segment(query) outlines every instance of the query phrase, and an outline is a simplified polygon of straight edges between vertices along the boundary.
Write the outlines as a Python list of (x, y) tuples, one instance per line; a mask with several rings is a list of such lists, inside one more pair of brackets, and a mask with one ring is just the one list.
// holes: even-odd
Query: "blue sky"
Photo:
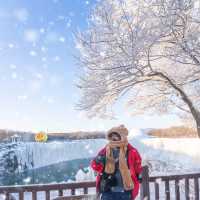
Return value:
[(78, 29), (84, 31), (87, 27), (87, 18), (91, 8), (95, 5), (95, 0), (32, 0), (9, 0), (5, 1), (0, 1), (0, 97), (0, 129), (9, 129), (31, 131), (37, 131), (41, 130), (48, 131), (96, 130), (104, 130), (114, 125), (123, 123), (130, 128), (165, 127), (178, 124), (180, 120), (175, 116), (141, 116), (133, 117), (129, 116), (120, 103), (116, 109), (117, 120), (88, 119), (81, 113), (74, 108), (79, 98), (79, 92), (75, 85), (78, 68), (76, 65), (76, 61), (73, 56), (77, 54), (74, 46), (73, 37), (73, 32)]

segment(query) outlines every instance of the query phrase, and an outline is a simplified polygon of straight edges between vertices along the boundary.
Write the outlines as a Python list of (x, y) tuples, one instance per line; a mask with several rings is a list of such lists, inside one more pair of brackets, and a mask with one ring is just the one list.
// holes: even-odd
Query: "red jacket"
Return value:
[[(128, 144), (128, 149), (127, 147), (128, 153), (128, 164), (133, 182), (134, 182), (134, 187), (132, 191), (132, 200), (134, 200), (137, 195), (139, 191), (139, 183), (136, 175), (140, 174), (142, 171), (141, 161), (142, 161), (141, 157), (139, 153), (136, 148), (135, 148), (130, 144)], [(93, 159), (90, 164), (93, 170), (94, 170), (98, 173), (96, 179), (96, 189), (97, 193), (99, 192), (100, 182), (101, 175), (103, 171), (104, 167), (103, 164), (99, 163), (98, 165), (95, 160), (96, 159)], [(100, 150), (97, 156), (100, 155), (106, 155), (106, 149), (104, 146), (104, 148)]]

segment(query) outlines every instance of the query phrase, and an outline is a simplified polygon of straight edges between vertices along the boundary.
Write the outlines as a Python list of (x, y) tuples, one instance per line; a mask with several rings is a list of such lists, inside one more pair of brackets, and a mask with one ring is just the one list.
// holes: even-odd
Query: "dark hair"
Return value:
[(109, 134), (109, 138), (113, 136), (111, 135), (117, 135), (121, 140), (121, 137), (119, 133), (117, 132), (112, 132)]

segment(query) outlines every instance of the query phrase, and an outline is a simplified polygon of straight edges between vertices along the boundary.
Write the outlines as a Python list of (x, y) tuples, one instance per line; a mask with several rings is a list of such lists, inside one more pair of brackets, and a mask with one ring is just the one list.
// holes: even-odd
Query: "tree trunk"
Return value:
[(155, 72), (152, 76), (157, 75), (163, 78), (168, 81), (168, 82), (174, 89), (178, 91), (181, 96), (183, 101), (188, 105), (188, 107), (190, 110), (193, 117), (196, 122), (197, 128), (197, 132), (199, 139), (200, 137), (200, 111), (194, 106), (192, 101), (191, 100), (184, 91), (184, 90), (178, 87), (171, 79), (161, 72)]
[(200, 112), (198, 110), (194, 109), (194, 106), (192, 110), (191, 108), (191, 113), (196, 123), (196, 128), (198, 137), (200, 138)]
[(195, 118), (196, 122), (197, 130), (198, 137), (200, 138), (200, 112), (197, 112), (197, 117)]
[(198, 126), (197, 124), (197, 132), (199, 139), (200, 137), (200, 122)]

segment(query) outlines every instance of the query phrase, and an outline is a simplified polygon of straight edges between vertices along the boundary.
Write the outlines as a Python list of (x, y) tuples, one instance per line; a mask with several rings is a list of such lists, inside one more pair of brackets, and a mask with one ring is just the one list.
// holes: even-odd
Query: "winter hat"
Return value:
[(106, 135), (106, 138), (109, 140), (111, 140), (111, 133), (115, 132), (119, 134), (121, 137), (122, 138), (127, 138), (128, 134), (128, 130), (122, 123), (122, 125), (114, 127), (109, 130), (108, 131)]

